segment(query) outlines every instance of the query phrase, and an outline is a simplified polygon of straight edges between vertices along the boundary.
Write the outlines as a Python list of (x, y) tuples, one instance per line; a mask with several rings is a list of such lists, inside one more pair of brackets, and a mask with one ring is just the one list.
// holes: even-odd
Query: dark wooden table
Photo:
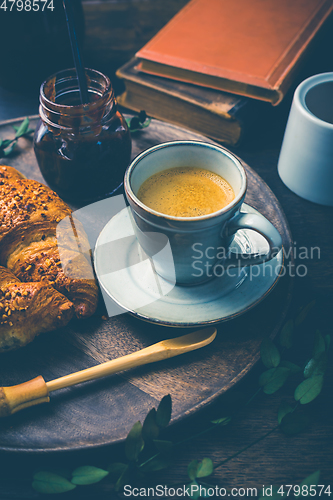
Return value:
[[(258, 391), (258, 377), (265, 368), (259, 361), (249, 375), (231, 391), (200, 412), (165, 431), (165, 438), (177, 442), (195, 434), (199, 435), (178, 447), (171, 466), (167, 469), (150, 475), (148, 481), (140, 483), (142, 486), (188, 484), (187, 467), (191, 460), (209, 457), (217, 464), (234, 455), (235, 457), (217, 469), (207, 480), (211, 485), (228, 488), (257, 488), (259, 495), (263, 486), (297, 484), (316, 470), (321, 469), (320, 484), (333, 485), (333, 421), (332, 416), (333, 370), (329, 363), (322, 392), (314, 401), (302, 408), (311, 423), (298, 435), (287, 436), (278, 429), (263, 439), (259, 439), (277, 425), (277, 410), (282, 400), (292, 401), (294, 388), (298, 380), (287, 384), (273, 395), (264, 395), (261, 390), (246, 407), (245, 402)], [(323, 335), (332, 334), (333, 274), (333, 208), (316, 205), (300, 198), (286, 188), (277, 174), (277, 162), (292, 95), (292, 90), (280, 107), (268, 110), (268, 119), (248, 132), (243, 142), (234, 152), (253, 168), (266, 182), (278, 198), (287, 216), (295, 244), (295, 262), (298, 269), (289, 316), (295, 318), (298, 308), (315, 299), (315, 305), (297, 331), (295, 345), (287, 354), (288, 358), (302, 365), (311, 355), (315, 330), (319, 329)], [(90, 65), (111, 73), (119, 65), (124, 62), (186, 2), (168, 2), (168, 8), (163, 1), (147, 2), (86, 2), (85, 7), (87, 28), (86, 57)], [(31, 476), (36, 469), (71, 467), (88, 464), (104, 467), (107, 463), (124, 460), (123, 444), (99, 450), (40, 456), (26, 456), (0, 454), (0, 500), (44, 498), (31, 488)], [(0, 120), (38, 112), (37, 95), (25, 96), (0, 88)], [(95, 485), (76, 488), (62, 497), (82, 500), (92, 498), (108, 499), (116, 497), (112, 485), (106, 479)], [(313, 50), (311, 63), (306, 64), (300, 77), (331, 69), (326, 48), (327, 40), (323, 36)], [(242, 401), (230, 424), (200, 435), (217, 416), (226, 415), (235, 407), (235, 401)], [(97, 31), (102, 18), (104, 27), (108, 21), (118, 29), (103, 40), (103, 46), (98, 45), (103, 30)], [(305, 247), (309, 253), (314, 246), (321, 250), (314, 252), (314, 258), (303, 259)], [(108, 56), (105, 47), (110, 43), (114, 44)], [(129, 35), (135, 23), (136, 31)], [(237, 455), (239, 451), (247, 447), (245, 451)]]

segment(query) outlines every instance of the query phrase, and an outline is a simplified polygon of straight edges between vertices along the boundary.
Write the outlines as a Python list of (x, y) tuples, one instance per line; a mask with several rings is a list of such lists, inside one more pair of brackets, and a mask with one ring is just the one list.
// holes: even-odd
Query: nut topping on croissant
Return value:
[(17, 278), (24, 282), (43, 282), (50, 285), (70, 299), (74, 306), (77, 317), (81, 318), (91, 316), (96, 311), (98, 296), (98, 290), (91, 265), (88, 241), (82, 228), (77, 225), (74, 226), (70, 208), (48, 187), (34, 180), (22, 179), (16, 170), (10, 167), (3, 167), (0, 171), (0, 264), (12, 271)]
[(48, 284), (40, 283), (22, 283), (7, 269), (0, 267), (0, 352), (5, 352), (25, 345), (34, 339), (38, 334), (56, 329), (66, 325), (73, 316), (73, 304), (63, 295), (58, 292)]
[(21, 179), (25, 177), (13, 167), (8, 166), (0, 165), (0, 185), (2, 185), (3, 184), (5, 179)]

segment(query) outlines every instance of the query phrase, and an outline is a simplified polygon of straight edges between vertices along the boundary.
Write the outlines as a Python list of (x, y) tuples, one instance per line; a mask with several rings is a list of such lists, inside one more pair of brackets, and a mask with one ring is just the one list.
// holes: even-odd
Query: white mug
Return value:
[(301, 197), (313, 202), (324, 205), (333, 206), (333, 72), (315, 75), (305, 80), (296, 88), (285, 132), (278, 163), (278, 172), (282, 180), (288, 188)]

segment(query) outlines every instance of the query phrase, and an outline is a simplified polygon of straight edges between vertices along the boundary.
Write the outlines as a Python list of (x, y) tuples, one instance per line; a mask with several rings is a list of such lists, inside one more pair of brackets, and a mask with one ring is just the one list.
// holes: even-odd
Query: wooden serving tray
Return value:
[[(202, 349), (176, 358), (139, 368), (97, 381), (89, 382), (52, 393), (50, 403), (30, 408), (0, 422), (0, 450), (15, 452), (49, 452), (89, 448), (118, 442), (126, 437), (129, 430), (137, 420), (143, 420), (148, 411), (159, 403), (162, 396), (171, 393), (173, 405), (172, 423), (180, 420), (204, 407), (231, 388), (246, 375), (259, 358), (259, 350), (262, 339), (267, 336), (274, 337), (284, 322), (291, 299), (293, 282), (289, 276), (282, 277), (272, 292), (257, 306), (235, 319), (218, 325), (218, 334), (213, 344)], [(47, 381), (135, 351), (163, 339), (185, 333), (184, 330), (152, 325), (125, 314), (103, 321), (104, 308), (102, 300), (98, 311), (93, 317), (83, 321), (73, 320), (66, 328), (40, 336), (21, 350), (0, 354), (0, 386), (15, 385), (40, 375)], [(248, 178), (248, 189), (245, 201), (258, 210), (276, 226), (282, 236), (284, 248), (288, 251), (293, 244), (287, 221), (279, 203), (270, 189), (256, 173), (243, 162)], [(133, 135), (133, 157), (146, 148), (165, 141), (193, 139), (208, 141), (206, 138), (172, 125), (153, 120), (148, 128)], [(20, 139), (15, 156), (1, 159), (0, 163), (14, 166), (29, 178), (44, 182), (36, 162), (31, 140)], [(19, 123), (21, 119), (0, 122), (0, 138), (14, 136), (13, 124)], [(31, 117), (31, 127), (37, 124), (38, 117)], [(100, 231), (105, 222), (100, 220)]]

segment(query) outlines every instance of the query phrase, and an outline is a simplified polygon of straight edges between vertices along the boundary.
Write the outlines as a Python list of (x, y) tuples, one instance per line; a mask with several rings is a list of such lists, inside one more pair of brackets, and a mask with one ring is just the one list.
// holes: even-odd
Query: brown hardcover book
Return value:
[(140, 69), (145, 72), (247, 96), (277, 104), (281, 101), (309, 44), (333, 8), (333, 0), (192, 0), (135, 55), (141, 59)]
[(117, 70), (116, 75), (125, 81), (126, 91), (116, 98), (119, 104), (134, 111), (139, 111), (144, 109), (149, 116), (184, 127), (230, 145), (236, 145), (242, 136), (244, 123), (249, 123), (248, 115), (258, 114), (258, 108), (267, 106), (267, 104), (252, 101), (247, 98), (208, 88), (142, 73), (137, 68), (138, 60), (133, 59)]

